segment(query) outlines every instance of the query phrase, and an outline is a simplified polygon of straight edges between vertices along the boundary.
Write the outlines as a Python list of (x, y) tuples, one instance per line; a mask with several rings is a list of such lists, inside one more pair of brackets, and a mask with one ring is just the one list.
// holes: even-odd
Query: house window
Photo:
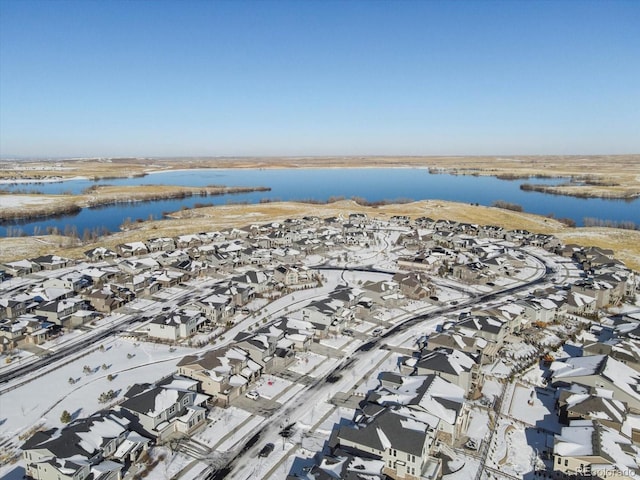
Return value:
[(557, 460), (558, 465), (560, 465), (562, 460), (559, 456)]
[(395, 449), (393, 449), (393, 456), (396, 457), (397, 455), (397, 450)]
[(568, 459), (565, 459), (564, 464), (565, 467), (568, 466)]

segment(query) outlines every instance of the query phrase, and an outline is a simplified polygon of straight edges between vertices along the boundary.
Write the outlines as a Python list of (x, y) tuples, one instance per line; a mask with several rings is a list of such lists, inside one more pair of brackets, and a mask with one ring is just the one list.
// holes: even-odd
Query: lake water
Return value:
[(115, 232), (126, 218), (135, 219), (162, 218), (163, 213), (192, 207), (197, 203), (225, 204), (231, 202), (257, 203), (264, 199), (291, 200), (311, 199), (324, 201), (331, 197), (342, 196), (349, 198), (355, 196), (372, 201), (403, 199), (421, 200), (436, 199), (490, 205), (498, 199), (521, 205), (526, 212), (571, 218), (579, 225), (588, 217), (640, 223), (640, 201), (636, 199), (632, 201), (577, 198), (522, 191), (519, 187), (523, 182), (555, 184), (563, 179), (501, 180), (494, 177), (432, 174), (427, 169), (413, 168), (369, 168), (365, 169), (218, 169), (166, 172), (135, 178), (112, 179), (99, 181), (75, 180), (57, 183), (2, 186), (3, 189), (14, 191), (36, 191), (49, 194), (71, 193), (78, 194), (88, 187), (98, 184), (121, 185), (152, 185), (157, 184), (192, 186), (221, 185), (228, 186), (270, 186), (271, 191), (218, 196), (200, 197), (122, 204), (83, 210), (76, 215), (34, 221), (5, 223), (0, 226), (0, 235), (7, 236), (7, 227), (18, 228), (31, 236), (37, 226), (42, 232), (48, 227), (56, 227), (62, 231), (68, 226), (75, 226), (80, 235), (85, 230), (103, 227)]

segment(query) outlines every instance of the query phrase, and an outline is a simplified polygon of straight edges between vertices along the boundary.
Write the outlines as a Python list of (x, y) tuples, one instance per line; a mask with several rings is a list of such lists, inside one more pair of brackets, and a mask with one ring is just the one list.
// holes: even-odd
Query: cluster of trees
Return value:
[(113, 390), (109, 390), (109, 391), (101, 393), (98, 398), (99, 403), (107, 403), (112, 400), (117, 396), (116, 392)]
[(584, 217), (583, 222), (585, 227), (600, 227), (615, 228), (631, 230), (639, 230), (640, 227), (632, 221), (621, 221), (600, 219), (592, 217)]
[(491, 206), (494, 207), (519, 212), (523, 212), (523, 208), (521, 205), (514, 203), (509, 202), (502, 200), (497, 200), (492, 203)]

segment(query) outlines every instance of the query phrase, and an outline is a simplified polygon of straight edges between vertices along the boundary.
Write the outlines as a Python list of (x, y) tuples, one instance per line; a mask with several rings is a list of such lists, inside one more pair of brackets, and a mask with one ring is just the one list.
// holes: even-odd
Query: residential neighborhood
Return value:
[(345, 217), (304, 217), (219, 231), (149, 239), (86, 251), (82, 261), (47, 255), (0, 265), (0, 477), (43, 480), (198, 479), (390, 479), (640, 478), (640, 279), (604, 248), (564, 245), (553, 236), (467, 223), (400, 216), (375, 218), (356, 211)]

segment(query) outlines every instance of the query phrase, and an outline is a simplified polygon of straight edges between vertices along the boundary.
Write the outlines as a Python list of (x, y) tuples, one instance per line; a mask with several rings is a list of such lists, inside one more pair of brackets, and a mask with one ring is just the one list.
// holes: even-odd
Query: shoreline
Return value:
[(4, 197), (13, 200), (17, 200), (13, 206), (5, 206), (0, 213), (0, 223), (15, 221), (26, 223), (33, 220), (44, 220), (61, 216), (78, 214), (84, 209), (101, 208), (119, 204), (132, 203), (140, 203), (193, 197), (198, 196), (204, 198), (211, 196), (267, 191), (272, 190), (268, 187), (231, 187), (221, 186), (199, 187), (163, 186), (163, 188), (156, 186), (141, 190), (141, 186), (121, 187), (97, 187), (96, 189), (79, 195), (56, 195), (26, 194), (0, 194), (0, 205)]
[(163, 173), (214, 170), (310, 170), (361, 169), (413, 169), (426, 170), (435, 175), (439, 174), (492, 177), (504, 181), (520, 180), (525, 181), (543, 178), (578, 180), (588, 173), (597, 183), (577, 185), (570, 190), (557, 188), (554, 192), (547, 190), (539, 193), (556, 194), (578, 198), (629, 199), (640, 197), (640, 154), (625, 155), (563, 156), (368, 156), (228, 157), (119, 158), (100, 161), (94, 159), (84, 160), (57, 160), (55, 167), (47, 162), (25, 162), (18, 165), (0, 162), (0, 185), (34, 185), (45, 183), (60, 183), (80, 179), (96, 182), (118, 179), (141, 177)]

